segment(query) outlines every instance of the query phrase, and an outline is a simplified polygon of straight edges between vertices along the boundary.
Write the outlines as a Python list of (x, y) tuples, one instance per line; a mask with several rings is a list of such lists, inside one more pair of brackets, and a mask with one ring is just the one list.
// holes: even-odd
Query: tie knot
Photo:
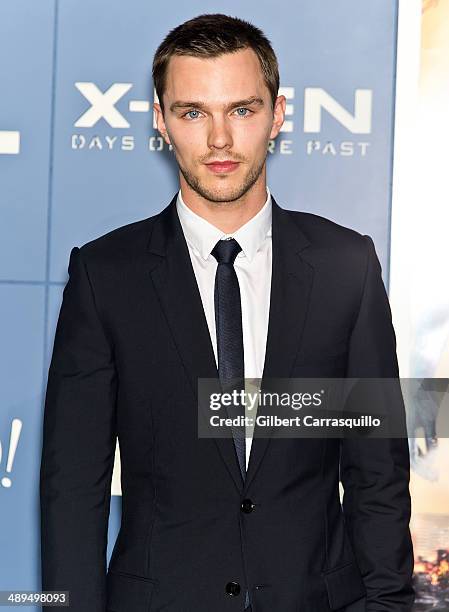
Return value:
[(238, 242), (233, 238), (229, 239), (220, 239), (215, 246), (211, 252), (211, 253), (216, 259), (218, 263), (233, 264), (235, 259), (237, 255), (242, 249)]

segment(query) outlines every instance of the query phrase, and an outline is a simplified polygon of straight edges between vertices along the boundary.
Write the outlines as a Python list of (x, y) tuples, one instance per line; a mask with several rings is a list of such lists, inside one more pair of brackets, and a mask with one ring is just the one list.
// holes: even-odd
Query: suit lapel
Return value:
[[(151, 279), (191, 385), (196, 405), (198, 402), (198, 378), (210, 378), (218, 381), (219, 377), (212, 344), (200, 294), (190, 256), (176, 209), (176, 195), (168, 206), (158, 215), (148, 246), (150, 257), (150, 271)], [(243, 482), (233, 441), (231, 437), (213, 438), (230, 473), (239, 491), (243, 488)], [(204, 412), (207, 413), (207, 406), (202, 406)]]
[[(295, 359), (299, 350), (308, 308), (313, 278), (313, 267), (299, 255), (310, 243), (288, 211), (281, 208), (272, 197), (272, 272), (268, 329), (264, 368), (261, 383), (261, 390), (269, 389), (269, 378), (290, 378)], [(246, 491), (255, 475), (269, 444), (274, 429), (255, 425), (245, 485)], [(269, 414), (269, 408), (260, 405), (256, 414), (261, 415)]]
[[(188, 248), (177, 213), (175, 196), (170, 203), (156, 218), (147, 247), (149, 258), (149, 271), (151, 279), (191, 385), (196, 403), (198, 399), (197, 378), (218, 379), (218, 372), (206, 319)], [(280, 207), (272, 197), (272, 274), (269, 319), (266, 352), (262, 383), (262, 389), (270, 378), (289, 377), (300, 342), (306, 316), (314, 270), (298, 254), (308, 246), (309, 242), (288, 212)], [(256, 424), (245, 484), (243, 482), (232, 438), (213, 438), (239, 492), (248, 487), (260, 464), (270, 441), (265, 427), (264, 437), (260, 437), (260, 429)], [(265, 414), (262, 405), (257, 414)]]

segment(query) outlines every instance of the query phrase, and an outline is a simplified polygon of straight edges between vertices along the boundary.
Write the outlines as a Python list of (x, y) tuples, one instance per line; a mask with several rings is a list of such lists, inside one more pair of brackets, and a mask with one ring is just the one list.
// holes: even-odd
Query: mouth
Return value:
[(218, 161), (205, 164), (209, 170), (215, 173), (228, 173), (234, 171), (238, 167), (239, 163), (229, 160), (227, 161), (218, 162)]

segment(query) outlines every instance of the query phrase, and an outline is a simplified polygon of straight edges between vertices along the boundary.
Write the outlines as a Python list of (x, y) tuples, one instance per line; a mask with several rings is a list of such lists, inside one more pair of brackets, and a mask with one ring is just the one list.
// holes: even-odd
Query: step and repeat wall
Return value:
[[(319, 214), (372, 237), (381, 263), (385, 287), (390, 290), (395, 97), (398, 7), (394, 0), (297, 0), (278, 5), (264, 0), (220, 3), (204, 0), (171, 3), (169, 11), (147, 0), (40, 0), (4, 0), (0, 5), (0, 497), (0, 589), (40, 590), (39, 507), (39, 475), (44, 395), (55, 330), (71, 249), (122, 225), (151, 216), (166, 206), (178, 188), (174, 156), (155, 129), (152, 107), (155, 97), (151, 76), (152, 56), (168, 30), (197, 14), (222, 12), (249, 20), (262, 29), (270, 39), (279, 59), (282, 93), (287, 97), (287, 114), (281, 133), (270, 145), (268, 155), (268, 185), (281, 207)], [(420, 583), (427, 597), (436, 596), (435, 584), (444, 573), (442, 549), (449, 547), (449, 518), (440, 512), (435, 520), (424, 513), (415, 529), (420, 532)], [(120, 458), (117, 446), (109, 524), (108, 561), (120, 523)], [(414, 348), (415, 376), (435, 374), (418, 372), (423, 353)], [(416, 334), (429, 325), (424, 304)], [(394, 235), (400, 245), (402, 237), (399, 224)], [(419, 213), (426, 216), (428, 208), (420, 202)], [(432, 264), (422, 250), (425, 265)], [(428, 503), (433, 496), (425, 489)]]

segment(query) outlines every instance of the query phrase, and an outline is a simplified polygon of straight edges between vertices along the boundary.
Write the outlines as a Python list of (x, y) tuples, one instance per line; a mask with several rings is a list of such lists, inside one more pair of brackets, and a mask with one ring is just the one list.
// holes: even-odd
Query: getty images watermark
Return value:
[(439, 437), (445, 437), (445, 432), (449, 432), (448, 405), (449, 379), (347, 378), (307, 378), (234, 379), (222, 384), (218, 378), (199, 378), (198, 383), (198, 437), (232, 437), (238, 432), (245, 436), (299, 438), (327, 437), (406, 438), (431, 433), (439, 416)]

